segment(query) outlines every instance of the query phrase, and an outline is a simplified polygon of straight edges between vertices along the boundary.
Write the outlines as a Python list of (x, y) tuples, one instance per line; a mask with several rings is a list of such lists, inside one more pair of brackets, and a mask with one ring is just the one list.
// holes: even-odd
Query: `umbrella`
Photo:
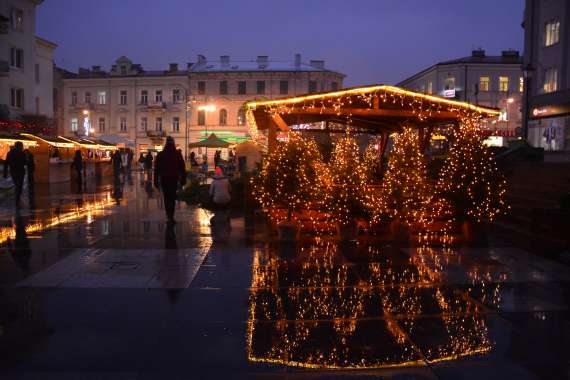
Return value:
[(226, 148), (231, 144), (219, 138), (213, 133), (206, 139), (198, 142), (188, 144), (190, 148), (204, 147), (209, 148)]

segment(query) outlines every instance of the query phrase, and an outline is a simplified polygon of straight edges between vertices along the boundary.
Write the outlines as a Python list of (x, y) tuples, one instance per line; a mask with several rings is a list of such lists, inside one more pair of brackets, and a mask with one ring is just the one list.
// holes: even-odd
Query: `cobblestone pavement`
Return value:
[(400, 248), (362, 243), (341, 245), (327, 240), (304, 242), (294, 247), (279, 245), (268, 238), (262, 221), (232, 213), (230, 222), (213, 221), (208, 211), (178, 203), (176, 226), (166, 226), (160, 195), (141, 174), (134, 174), (117, 184), (91, 184), (81, 193), (66, 185), (39, 188), (19, 212), (15, 212), (10, 199), (0, 200), (0, 379), (331, 379), (570, 379), (570, 286), (570, 268), (501, 243), (483, 248)]

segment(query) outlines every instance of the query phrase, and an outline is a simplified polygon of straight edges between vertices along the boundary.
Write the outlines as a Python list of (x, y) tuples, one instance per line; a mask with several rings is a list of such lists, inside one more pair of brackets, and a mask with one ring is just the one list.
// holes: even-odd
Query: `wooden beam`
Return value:
[[(373, 117), (412, 118), (418, 118), (418, 114), (408, 110), (384, 109), (345, 108), (342, 108), (338, 111), (331, 108), (322, 108), (314, 107), (316, 108), (295, 109), (288, 115), (334, 115), (338, 117), (344, 116), (348, 117), (350, 115), (361, 117)], [(427, 113), (424, 114), (425, 118), (436, 119), (457, 120), (459, 114), (452, 112), (436, 112), (434, 111), (430, 117)]]
[(282, 131), (289, 131), (289, 127), (287, 124), (279, 114), (273, 114), (272, 116), (272, 120), (275, 124), (278, 129)]

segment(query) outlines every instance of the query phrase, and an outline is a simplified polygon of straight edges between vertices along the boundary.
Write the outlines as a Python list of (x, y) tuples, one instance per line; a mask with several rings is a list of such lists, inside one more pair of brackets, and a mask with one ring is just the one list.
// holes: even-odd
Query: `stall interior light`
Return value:
[(73, 143), (61, 142), (50, 141), (42, 138), (38, 136), (26, 133), (21, 133), (21, 135), (33, 138), (44, 142), (52, 146), (60, 148), (73, 148), (74, 144)]
[(109, 150), (116, 150), (117, 148), (116, 146), (110, 145), (105, 145), (94, 142), (90, 140), (86, 139), (83, 140), (84, 142), (75, 141), (70, 139), (63, 136), (58, 136), (58, 138), (68, 141), (73, 144), (76, 145), (86, 148), (90, 149)]
[(207, 104), (209, 105), (203, 105), (198, 107), (198, 110), (203, 111), (209, 112), (214, 111), (216, 110), (216, 106), (212, 104)]
[(9, 138), (0, 138), (0, 142), (11, 144), (13, 144), (19, 141), (20, 142), (22, 142), (24, 146), (29, 147), (34, 147), (38, 145), (36, 141), (30, 140), (19, 139)]

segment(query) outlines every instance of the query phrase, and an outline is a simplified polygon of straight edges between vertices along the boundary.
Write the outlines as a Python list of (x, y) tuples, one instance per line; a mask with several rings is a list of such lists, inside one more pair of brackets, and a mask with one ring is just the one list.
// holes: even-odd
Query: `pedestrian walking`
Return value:
[(120, 176), (121, 164), (122, 166), (121, 156), (119, 150), (116, 150), (113, 154), (111, 158), (113, 169), (113, 174), (116, 179)]
[(139, 165), (141, 171), (144, 171), (145, 159), (144, 155), (141, 151), (138, 161)]
[(35, 160), (33, 155), (29, 149), (25, 149), (24, 152), (26, 156), (27, 170), (28, 186), (28, 190), (29, 192), (33, 192), (34, 187), (35, 183)]
[(162, 151), (157, 154), (154, 169), (154, 186), (161, 189), (163, 194), (165, 208), (167, 219), (169, 223), (175, 223), (174, 217), (176, 194), (178, 183), (184, 186), (186, 182), (186, 172), (184, 160), (181, 153), (176, 150), (174, 139), (169, 135)]
[(150, 151), (148, 151), (146, 156), (145, 159), (145, 165), (144, 167), (146, 171), (150, 172), (152, 171), (153, 163), (153, 157)]
[(83, 160), (82, 155), (80, 150), (76, 150), (72, 164), (72, 168), (75, 170), (76, 174), (76, 179), (80, 190), (83, 182)]
[(16, 207), (20, 207), (20, 199), (22, 191), (27, 163), (26, 155), (23, 151), (23, 144), (21, 141), (17, 141), (14, 146), (9, 152), (4, 163), (4, 178), (8, 177), (8, 169), (15, 186), (15, 201)]
[(127, 173), (130, 173), (132, 165), (133, 157), (134, 156), (132, 150), (129, 148), (127, 151)]
[(212, 183), (210, 184), (209, 193), (210, 197), (215, 209), (220, 210), (226, 210), (231, 200), (231, 185), (228, 178), (224, 175), (222, 170), (220, 167), (216, 167)]

